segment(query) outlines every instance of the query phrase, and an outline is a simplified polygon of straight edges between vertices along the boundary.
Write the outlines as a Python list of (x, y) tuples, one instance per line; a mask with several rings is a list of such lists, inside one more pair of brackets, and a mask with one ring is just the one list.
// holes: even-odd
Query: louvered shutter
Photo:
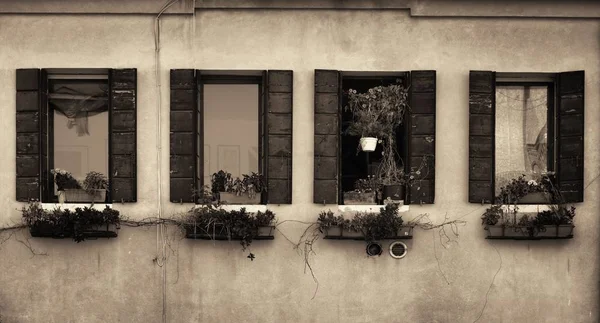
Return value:
[(41, 150), (40, 142), (42, 111), (41, 104), (41, 71), (38, 69), (18, 69), (16, 72), (16, 200), (22, 202), (40, 199), (40, 174)]
[(266, 122), (267, 148), (267, 173), (268, 189), (267, 187), (268, 204), (292, 204), (292, 129), (293, 75), (292, 71), (269, 70), (267, 73), (267, 118)]
[(339, 150), (339, 139), (340, 134), (338, 122), (339, 122), (339, 93), (340, 87), (339, 72), (332, 70), (315, 70), (314, 118), (314, 179), (313, 202), (321, 204), (338, 204), (338, 198)]
[(584, 166), (584, 99), (585, 77), (584, 71), (567, 72), (559, 73), (558, 92), (557, 134), (558, 142), (558, 152), (557, 173), (558, 185), (562, 196), (563, 202), (575, 203), (576, 202), (583, 202), (584, 198), (583, 172)]
[[(409, 155), (407, 159), (409, 168), (412, 171), (420, 170), (422, 177), (413, 184), (409, 190), (409, 200), (411, 204), (430, 204), (434, 203), (435, 191), (435, 146), (436, 114), (436, 71), (411, 71), (410, 100), (410, 111), (407, 115), (409, 141), (408, 150)], [(423, 164), (423, 158), (427, 161)]]
[(194, 191), (198, 186), (200, 175), (198, 169), (199, 156), (203, 151), (203, 145), (198, 145), (202, 131), (198, 131), (199, 113), (198, 94), (199, 84), (196, 77), (196, 71), (192, 69), (177, 69), (171, 70), (170, 77), (170, 197), (171, 202), (196, 202)]
[(494, 199), (494, 150), (495, 118), (495, 72), (489, 71), (471, 71), (469, 78), (469, 202), (476, 203), (492, 203)]
[(120, 202), (136, 202), (137, 198), (137, 176), (136, 141), (137, 137), (136, 132), (137, 123), (136, 119), (137, 79), (137, 73), (136, 69), (112, 69), (109, 76), (110, 90), (110, 134), (111, 138), (110, 143), (110, 158), (109, 162), (110, 172), (110, 200), (115, 203)]

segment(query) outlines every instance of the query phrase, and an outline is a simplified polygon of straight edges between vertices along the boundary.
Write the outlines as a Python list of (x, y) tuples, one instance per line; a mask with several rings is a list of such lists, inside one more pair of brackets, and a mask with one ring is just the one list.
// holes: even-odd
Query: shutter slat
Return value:
[(266, 161), (266, 171), (268, 204), (292, 204), (292, 144), (293, 122), (293, 72), (288, 70), (269, 70), (267, 73), (267, 80), (266, 107), (267, 107), (265, 124), (266, 136), (267, 156)]
[(338, 199), (339, 153), (339, 88), (340, 84), (339, 77), (339, 72), (334, 70), (315, 70), (314, 120), (314, 177), (313, 202), (321, 204), (338, 204)]
[(111, 103), (110, 110), (110, 134), (111, 138), (110, 151), (110, 198), (112, 202), (136, 202), (137, 198), (137, 154), (136, 150), (137, 130), (137, 109), (136, 105), (137, 91), (137, 69), (111, 69), (109, 74)]
[(41, 70), (37, 69), (16, 69), (16, 114), (15, 118), (16, 122), (16, 200), (22, 202), (26, 202), (40, 199), (41, 167), (41, 154), (40, 139), (42, 120), (42, 106), (41, 101), (42, 83), (41, 81), (42, 77)]
[[(412, 71), (410, 75), (411, 77), (410, 94), (410, 111), (405, 119), (407, 123), (408, 131), (408, 149), (407, 168), (413, 172), (420, 168), (421, 175), (417, 175), (419, 179), (412, 184), (407, 190), (409, 192), (407, 204), (433, 204), (435, 197), (435, 146), (436, 136), (435, 132), (436, 126), (436, 71)], [(427, 163), (421, 168), (423, 158), (427, 158)]]
[(558, 96), (557, 130), (558, 146), (558, 153), (559, 159), (557, 163), (557, 174), (558, 186), (562, 196), (562, 202), (571, 203), (584, 202), (584, 186), (583, 182), (584, 176), (584, 142), (583, 138), (584, 134), (584, 103), (585, 71), (572, 71), (559, 73)]
[(469, 202), (474, 203), (492, 203), (494, 198), (494, 153), (495, 97), (495, 72), (489, 71), (470, 71), (469, 82)]
[(198, 85), (196, 75), (196, 71), (192, 69), (179, 69), (170, 71), (170, 201), (176, 203), (182, 202), (191, 203), (195, 203), (194, 193), (197, 183), (197, 166), (198, 160), (197, 156), (198, 124), (198, 97), (197, 93)]

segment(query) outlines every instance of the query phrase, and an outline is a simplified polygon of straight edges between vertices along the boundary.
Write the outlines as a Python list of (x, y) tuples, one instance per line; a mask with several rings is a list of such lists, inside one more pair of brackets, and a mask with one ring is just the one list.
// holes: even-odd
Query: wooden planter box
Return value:
[(344, 205), (372, 205), (376, 204), (376, 192), (362, 192), (350, 191), (343, 193), (343, 197)]
[(79, 203), (83, 202), (94, 203), (104, 203), (106, 199), (106, 190), (102, 189), (94, 190), (94, 194), (90, 194), (82, 189), (66, 189), (62, 192), (64, 192), (65, 202), (71, 203)]
[[(211, 240), (241, 240), (241, 237), (233, 235), (230, 236), (229, 231), (222, 225), (216, 225), (207, 230), (199, 226), (189, 225), (185, 227), (186, 233), (186, 238), (190, 239)], [(274, 240), (274, 234), (275, 226), (271, 225), (272, 226), (260, 226), (257, 231), (254, 237), (253, 235), (253, 240)]]
[(531, 192), (533, 193), (529, 193), (520, 199), (519, 198), (518, 204), (542, 204), (550, 202), (551, 200), (550, 194), (543, 192)]
[(219, 192), (220, 202), (224, 204), (240, 205), (244, 205), (261, 204), (261, 193), (258, 193), (251, 198), (248, 194), (240, 195), (239, 196), (234, 193), (224, 192)]
[(509, 227), (499, 226), (487, 226), (488, 235), (487, 239), (503, 239), (526, 240), (555, 239), (565, 239), (572, 238), (573, 225), (547, 225), (544, 229), (539, 231), (530, 229), (530, 228), (522, 226)]
[[(57, 239), (70, 238), (74, 236), (74, 229), (73, 225), (65, 227), (55, 225), (45, 222), (40, 222), (31, 226), (29, 230), (32, 237), (53, 238)], [(117, 237), (117, 227), (113, 225), (94, 225), (81, 229), (81, 230), (85, 239), (104, 238), (108, 238)]]

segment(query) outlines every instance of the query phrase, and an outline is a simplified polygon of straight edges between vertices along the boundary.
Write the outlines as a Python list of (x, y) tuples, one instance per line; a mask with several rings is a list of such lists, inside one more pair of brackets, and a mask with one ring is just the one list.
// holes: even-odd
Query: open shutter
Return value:
[(110, 88), (110, 137), (110, 158), (109, 162), (110, 172), (110, 200), (115, 203), (118, 202), (136, 202), (137, 196), (136, 191), (137, 185), (136, 172), (136, 128), (137, 124), (136, 120), (137, 74), (136, 69), (112, 69), (109, 76)]
[(26, 202), (40, 199), (40, 174), (41, 150), (40, 141), (42, 112), (41, 103), (41, 71), (38, 69), (18, 69), (16, 72), (16, 200), (22, 202)]
[(494, 158), (495, 110), (495, 72), (489, 71), (470, 71), (469, 80), (469, 202), (476, 203), (492, 203), (494, 199)]
[(571, 203), (580, 202), (584, 201), (583, 191), (584, 143), (583, 139), (584, 131), (584, 94), (585, 82), (584, 71), (574, 71), (572, 72), (564, 72), (559, 74), (558, 91), (558, 103), (559, 109), (557, 115), (558, 161), (557, 166), (557, 178), (563, 201)]
[(411, 186), (409, 192), (409, 202), (412, 204), (433, 204), (435, 193), (435, 141), (436, 119), (436, 71), (411, 71), (410, 100), (410, 111), (408, 121), (409, 126), (408, 130), (409, 140), (408, 153), (409, 155), (407, 159), (410, 172), (420, 170), (422, 177)]
[(334, 70), (315, 70), (314, 119), (314, 178), (313, 203), (332, 204), (338, 204), (339, 149), (339, 139), (340, 134), (339, 125), (339, 95), (340, 87), (339, 72)]
[(201, 132), (197, 130), (198, 116), (198, 85), (195, 69), (177, 69), (170, 72), (170, 200), (177, 203), (184, 202), (196, 203), (195, 194), (196, 185), (199, 181), (198, 176), (198, 155), (204, 150), (196, 144), (200, 141), (198, 137)]
[(267, 173), (268, 189), (267, 187), (268, 204), (291, 204), (292, 200), (292, 113), (293, 87), (293, 71), (269, 70), (267, 73), (267, 118), (266, 122), (267, 138)]

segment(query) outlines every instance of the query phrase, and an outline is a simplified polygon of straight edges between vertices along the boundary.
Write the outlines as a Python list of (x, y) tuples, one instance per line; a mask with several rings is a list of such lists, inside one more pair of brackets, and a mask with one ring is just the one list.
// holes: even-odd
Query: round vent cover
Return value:
[(406, 255), (407, 251), (407, 247), (405, 243), (400, 241), (397, 241), (392, 243), (391, 242), (389, 250), (390, 254), (393, 258), (400, 259), (404, 257)]
[(378, 256), (382, 254), (382, 248), (381, 244), (374, 242), (372, 242), (368, 244), (366, 248), (366, 251), (369, 256)]

